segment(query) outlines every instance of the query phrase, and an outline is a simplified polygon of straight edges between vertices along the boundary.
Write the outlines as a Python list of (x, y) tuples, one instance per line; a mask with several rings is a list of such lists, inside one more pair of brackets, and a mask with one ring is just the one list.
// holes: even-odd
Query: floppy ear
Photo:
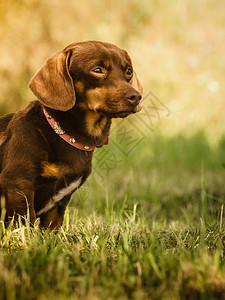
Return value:
[(133, 88), (137, 90), (142, 96), (143, 94), (143, 89), (137, 77), (136, 72), (135, 73), (134, 71), (133, 76), (130, 82)]
[(76, 99), (73, 81), (68, 69), (68, 63), (71, 51), (59, 52), (54, 55), (46, 61), (42, 68), (37, 72), (31, 80), (29, 86), (32, 91), (42, 104), (50, 108), (63, 111), (66, 111), (72, 108), (75, 104)]

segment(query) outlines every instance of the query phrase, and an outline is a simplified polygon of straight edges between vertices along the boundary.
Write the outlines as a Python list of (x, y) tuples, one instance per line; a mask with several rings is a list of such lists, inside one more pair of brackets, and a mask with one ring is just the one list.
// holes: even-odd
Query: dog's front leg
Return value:
[(61, 227), (63, 223), (64, 215), (66, 207), (69, 202), (70, 198), (70, 195), (69, 195), (65, 197), (64, 198), (61, 204), (50, 210), (40, 216), (40, 227), (46, 229), (57, 230)]
[[(14, 189), (3, 187), (2, 188), (3, 193), (5, 197), (6, 203), (7, 217), (9, 222), (13, 217), (16, 223), (18, 220), (19, 215), (23, 217), (27, 217), (29, 212), (29, 220), (32, 225), (33, 225), (36, 219), (36, 216), (34, 208), (34, 191), (29, 184), (30, 183), (24, 184), (23, 182), (23, 186), (27, 186), (24, 189), (24, 187), (20, 189)], [(25, 218), (22, 218), (22, 222), (25, 223)]]
[(41, 216), (40, 219), (40, 228), (53, 230), (57, 230), (62, 226), (65, 210), (65, 208), (57, 207), (55, 207), (55, 208)]

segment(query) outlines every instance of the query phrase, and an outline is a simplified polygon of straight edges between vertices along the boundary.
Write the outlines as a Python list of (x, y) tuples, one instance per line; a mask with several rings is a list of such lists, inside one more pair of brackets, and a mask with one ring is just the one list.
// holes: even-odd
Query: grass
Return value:
[[(26, 226), (10, 227), (6, 230), (1, 222), (0, 259), (0, 299), (49, 299), (55, 297), (59, 299), (223, 299), (225, 292), (225, 277), (224, 250), (225, 236), (223, 210), (224, 196), (224, 188), (219, 179), (223, 161), (224, 142), (223, 138), (217, 145), (211, 146), (201, 132), (190, 140), (179, 137), (171, 139), (163, 137), (152, 136), (143, 141), (126, 157), (112, 142), (106, 149), (116, 155), (120, 165), (114, 170), (105, 170), (99, 159), (94, 161), (94, 173), (79, 193), (75, 193), (66, 214), (63, 227), (56, 233), (38, 230), (38, 220), (34, 228), (30, 228), (28, 221)], [(183, 179), (182, 175), (191, 171), (195, 186)], [(213, 170), (213, 174), (209, 191), (207, 177)], [(182, 192), (177, 188), (176, 184), (184, 187)], [(149, 141), (153, 146), (150, 151), (147, 146)], [(202, 152), (202, 163), (198, 158)], [(103, 178), (99, 178), (99, 173), (104, 174)], [(150, 153), (146, 161), (146, 151)], [(104, 152), (104, 148), (97, 150)], [(176, 170), (173, 166), (176, 161)], [(160, 186), (158, 178), (162, 181)], [(95, 154), (100, 158), (100, 153)]]

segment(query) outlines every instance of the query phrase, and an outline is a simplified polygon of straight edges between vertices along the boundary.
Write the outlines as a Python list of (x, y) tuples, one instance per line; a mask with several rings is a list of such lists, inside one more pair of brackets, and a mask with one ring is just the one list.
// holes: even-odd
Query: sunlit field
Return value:
[(98, 40), (114, 43), (127, 50), (133, 59), (134, 67), (144, 88), (144, 108), (139, 114), (115, 121), (112, 127), (109, 145), (95, 151), (92, 174), (78, 192), (74, 193), (66, 213), (63, 227), (56, 233), (38, 230), (38, 219), (33, 229), (29, 225), (29, 215), (25, 226), (20, 223), (16, 228), (11, 224), (7, 229), (0, 220), (0, 299), (167, 299), (225, 299), (225, 274), (224, 247), (225, 239), (224, 220), (225, 136), (224, 115), (225, 111), (224, 88), (225, 61), (224, 57), (225, 39), (225, 9), (222, 1), (146, 1), (142, 0), (108, 1), (68, 1), (9, 0), (0, 2), (0, 111), (1, 115), (21, 109), (36, 99), (27, 87), (31, 78), (49, 56), (75, 41)]

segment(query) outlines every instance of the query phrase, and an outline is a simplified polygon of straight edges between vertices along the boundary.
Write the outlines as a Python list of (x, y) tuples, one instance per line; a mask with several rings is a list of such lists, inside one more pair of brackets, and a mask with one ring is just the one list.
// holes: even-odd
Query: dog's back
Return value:
[[(13, 113), (0, 117), (0, 153), (1, 151), (2, 145), (5, 139), (5, 132), (14, 114), (15, 113)], [(1, 170), (1, 153), (0, 155), (0, 172)]]
[(15, 113), (10, 113), (12, 114), (8, 114), (4, 116), (0, 117), (0, 133), (4, 132), (6, 129), (8, 125), (14, 114)]
[[(15, 113), (11, 113), (11, 114), (6, 115), (0, 118), (0, 173), (2, 170), (2, 154), (3, 148), (1, 147), (4, 142), (5, 138), (5, 132), (14, 114)], [(2, 196), (1, 188), (0, 186), (0, 221), (3, 217), (3, 221), (7, 221), (7, 218), (5, 219), (6, 216), (2, 216), (2, 207), (1, 207), (3, 204), (1, 200), (1, 194)]]

